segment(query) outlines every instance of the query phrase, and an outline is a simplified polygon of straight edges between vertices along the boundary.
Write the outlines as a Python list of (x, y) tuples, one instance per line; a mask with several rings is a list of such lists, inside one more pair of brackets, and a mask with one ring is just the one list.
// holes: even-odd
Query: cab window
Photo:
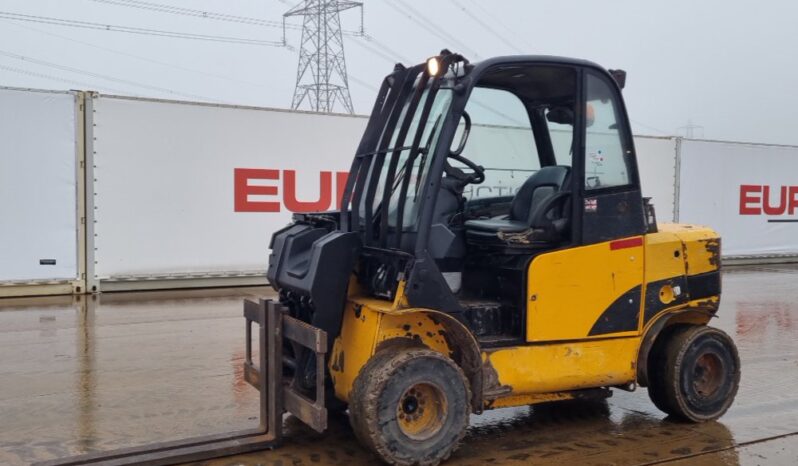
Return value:
[[(468, 185), (463, 194), (468, 200), (513, 196), (527, 179), (540, 168), (540, 162), (528, 113), (522, 101), (513, 93), (505, 90), (478, 87), (473, 90), (466, 108), (472, 122), (471, 130), (462, 155), (485, 168), (485, 181), (478, 185)], [(455, 143), (460, 140), (461, 127), (454, 139)], [(456, 166), (457, 162), (451, 161)]]
[(633, 182), (630, 177), (629, 158), (632, 148), (626, 147), (623, 136), (620, 131), (619, 107), (616, 100), (617, 94), (606, 79), (590, 73), (586, 75), (586, 101), (585, 117), (586, 122), (585, 145), (585, 190), (594, 190), (629, 185)]

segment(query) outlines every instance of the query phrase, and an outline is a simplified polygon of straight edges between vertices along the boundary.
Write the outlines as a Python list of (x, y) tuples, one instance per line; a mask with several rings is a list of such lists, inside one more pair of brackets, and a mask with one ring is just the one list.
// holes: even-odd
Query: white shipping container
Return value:
[(155, 278), (172, 280), (211, 277), (256, 277), (263, 282), (271, 233), (289, 222), (292, 209), (333, 209), (366, 122), (364, 118), (277, 110), (99, 96), (93, 99), (92, 190), (91, 208), (94, 247), (90, 249), (90, 278), (93, 282), (122, 283), (146, 278), (148, 283), (128, 287), (156, 286)]
[[(86, 116), (86, 136), (83, 132), (82, 93), (0, 88), (0, 217), (5, 220), (0, 231), (0, 295), (18, 295), (20, 283), (64, 294), (83, 286), (81, 275), (84, 260), (88, 263), (89, 290), (199, 286), (221, 278), (225, 284), (263, 283), (270, 235), (290, 221), (291, 212), (335, 209), (355, 150), (367, 121), (365, 117), (93, 95)], [(798, 147), (637, 136), (635, 141), (643, 194), (653, 199), (659, 220), (708, 224), (722, 233), (724, 257), (798, 256), (798, 243), (793, 227), (798, 221)], [(467, 196), (503, 194), (530, 174), (511, 169), (517, 165), (496, 155), (492, 178)], [(509, 155), (520, 144), (527, 144), (528, 135), (493, 131), (486, 125), (479, 149)], [(87, 207), (84, 213), (82, 191), (84, 143), (86, 156)], [(83, 258), (83, 234), (80, 217), (88, 215), (87, 258)]]
[(759, 257), (793, 255), (798, 255), (798, 147), (711, 141), (681, 140), (681, 151), (679, 221), (709, 225), (720, 233), (722, 238), (722, 253), (724, 257), (755, 256)]
[(0, 235), (0, 295), (19, 294), (8, 290), (21, 285), (53, 284), (59, 282), (67, 284), (60, 292), (71, 292), (71, 283), (79, 280), (78, 195), (78, 152), (80, 148), (78, 94), (73, 92), (57, 92), (4, 88), (0, 88), (0, 218), (2, 222)]
[(676, 195), (675, 187), (677, 183), (677, 139), (668, 137), (636, 136), (634, 141), (637, 154), (637, 159), (643, 196), (650, 197), (656, 211), (658, 222), (671, 222), (675, 220), (676, 206)]

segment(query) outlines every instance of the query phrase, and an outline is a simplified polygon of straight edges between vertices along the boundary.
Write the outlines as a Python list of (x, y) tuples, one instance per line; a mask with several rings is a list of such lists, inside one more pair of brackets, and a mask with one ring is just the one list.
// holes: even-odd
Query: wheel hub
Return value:
[(410, 438), (416, 440), (424, 440), (433, 436), (441, 429), (446, 416), (447, 408), (446, 398), (441, 389), (430, 383), (417, 383), (408, 388), (400, 398), (397, 408), (397, 421), (401, 431)]
[(420, 401), (413, 395), (409, 395), (403, 400), (402, 405), (402, 409), (405, 415), (410, 416), (414, 415), (419, 408)]
[(700, 396), (706, 398), (710, 397), (716, 393), (722, 384), (723, 378), (723, 363), (717, 355), (710, 353), (705, 353), (696, 360), (693, 373), (693, 387), (696, 393)]

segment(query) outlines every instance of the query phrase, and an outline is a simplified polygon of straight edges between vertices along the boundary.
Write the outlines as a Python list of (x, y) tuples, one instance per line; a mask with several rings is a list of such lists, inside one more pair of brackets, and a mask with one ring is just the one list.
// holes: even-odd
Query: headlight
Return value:
[(434, 76), (435, 76), (439, 73), (440, 69), (440, 63), (438, 57), (432, 57), (427, 60), (427, 68), (429, 75)]

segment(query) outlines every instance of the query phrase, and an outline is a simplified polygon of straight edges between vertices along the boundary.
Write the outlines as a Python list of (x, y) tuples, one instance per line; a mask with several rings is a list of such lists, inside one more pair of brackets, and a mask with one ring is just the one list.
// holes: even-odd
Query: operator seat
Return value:
[[(570, 175), (570, 167), (564, 166), (547, 166), (542, 168), (527, 179), (512, 200), (508, 215), (486, 219), (473, 219), (465, 222), (467, 239), (469, 243), (484, 244), (504, 244), (507, 235), (520, 234), (538, 228), (544, 227), (544, 225), (534, 225), (537, 210), (546, 204), (548, 200), (562, 191)], [(556, 239), (549, 234), (538, 239), (545, 241), (550, 241)], [(564, 229), (564, 222), (560, 222), (558, 226), (560, 230)]]

